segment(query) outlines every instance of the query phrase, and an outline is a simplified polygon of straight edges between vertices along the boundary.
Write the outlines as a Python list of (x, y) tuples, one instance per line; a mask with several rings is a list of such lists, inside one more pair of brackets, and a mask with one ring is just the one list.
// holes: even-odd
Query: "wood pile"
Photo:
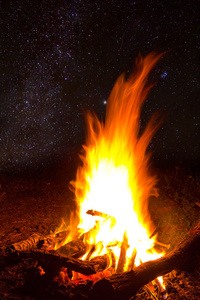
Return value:
[[(139, 267), (134, 267), (134, 259), (135, 253), (133, 253), (133, 263), (129, 271), (123, 272), (123, 266), (124, 256), (126, 255), (127, 243), (125, 236), (121, 245), (121, 252), (118, 266), (115, 266), (115, 260), (111, 251), (104, 255), (94, 257), (94, 258), (83, 260), (79, 259), (86, 251), (82, 236), (71, 241), (62, 246), (58, 247), (58, 250), (51, 250), (56, 246), (62, 245), (63, 241), (69, 236), (70, 230), (63, 231), (54, 236), (42, 237), (37, 234), (32, 235), (29, 239), (21, 242), (10, 245), (4, 250), (4, 256), (9, 264), (17, 264), (24, 260), (32, 260), (35, 264), (27, 273), (27, 280), (24, 289), (32, 293), (38, 299), (91, 299), (110, 299), (123, 300), (130, 299), (143, 286), (154, 280), (158, 277), (168, 273), (174, 270), (187, 270), (195, 260), (199, 254), (200, 246), (200, 221), (197, 226), (189, 232), (188, 236), (172, 251), (167, 253), (161, 258), (143, 263)], [(78, 274), (82, 274), (81, 280), (78, 280)], [(72, 278), (73, 271), (77, 274)]]

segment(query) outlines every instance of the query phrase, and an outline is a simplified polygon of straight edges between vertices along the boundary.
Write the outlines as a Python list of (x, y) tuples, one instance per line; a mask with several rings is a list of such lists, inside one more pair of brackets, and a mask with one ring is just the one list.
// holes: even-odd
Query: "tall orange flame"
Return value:
[[(137, 58), (134, 71), (126, 81), (123, 73), (117, 80), (108, 99), (106, 111), (105, 123), (99, 121), (96, 115), (91, 113), (87, 113), (87, 131), (86, 144), (83, 148), (85, 153), (81, 156), (82, 161), (82, 165), (78, 167), (76, 179), (72, 184), (75, 189), (75, 195), (78, 206), (79, 226), (83, 231), (87, 231), (94, 227), (98, 219), (98, 228), (89, 239), (87, 242), (93, 244), (102, 243), (105, 250), (106, 246), (114, 240), (121, 241), (126, 236), (131, 254), (135, 248), (138, 254), (138, 263), (153, 258), (146, 258), (146, 250), (151, 249), (155, 241), (149, 238), (153, 230), (153, 226), (148, 211), (148, 201), (149, 197), (154, 191), (155, 185), (157, 180), (155, 176), (149, 174), (149, 159), (150, 155), (147, 151), (148, 144), (159, 126), (159, 122), (156, 122), (157, 118), (155, 114), (151, 118), (143, 133), (139, 137), (141, 107), (152, 85), (147, 85), (148, 75), (162, 54), (151, 53), (144, 58), (140, 56)], [(98, 216), (92, 216), (87, 214), (87, 210), (93, 210), (101, 212), (105, 215), (113, 217), (103, 219)], [(115, 250), (115, 254), (119, 259), (119, 251)]]

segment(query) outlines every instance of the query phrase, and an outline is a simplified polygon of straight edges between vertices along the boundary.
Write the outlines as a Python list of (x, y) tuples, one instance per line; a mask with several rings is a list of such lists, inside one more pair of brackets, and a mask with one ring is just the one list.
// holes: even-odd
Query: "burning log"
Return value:
[[(84, 261), (79, 259), (77, 259), (70, 257), (64, 257), (60, 255), (54, 251), (42, 251), (32, 250), (34, 251), (24, 252), (24, 251), (16, 253), (14, 254), (18, 254), (18, 257), (15, 256), (14, 260), (31, 259), (29, 258), (36, 260), (45, 272), (52, 272), (54, 269), (53, 273), (59, 272), (62, 267), (68, 268), (71, 270), (75, 271), (84, 275), (91, 275), (96, 273), (101, 272), (106, 269), (109, 265), (110, 260), (107, 254), (100, 256), (95, 257), (88, 261)], [(12, 261), (13, 256), (9, 257), (8, 255), (8, 259), (10, 258)], [(55, 277), (55, 274), (51, 275)]]
[(124, 234), (122, 243), (121, 248), (119, 259), (116, 272), (117, 273), (123, 272), (124, 267), (126, 260), (126, 254), (128, 246), (128, 240), (125, 233)]
[(69, 257), (69, 256), (74, 258), (78, 258), (82, 256), (86, 253), (86, 247), (82, 237), (78, 238), (80, 239), (76, 239), (71, 241), (57, 249), (56, 252), (60, 254), (62, 256)]
[(93, 299), (113, 299), (117, 300), (121, 299), (125, 300), (136, 294), (139, 288), (153, 280), (158, 277), (168, 273), (175, 269), (185, 270), (191, 263), (195, 256), (199, 253), (200, 245), (200, 221), (199, 224), (191, 231), (189, 236), (178, 245), (175, 249), (164, 256), (156, 260), (144, 263), (130, 271), (113, 275), (107, 278), (105, 278), (95, 283), (91, 291), (90, 298)]
[(104, 213), (94, 210), (90, 209), (92, 210), (88, 210), (86, 213), (92, 216), (96, 216), (101, 217), (105, 219), (111, 219), (112, 223), (114, 224), (116, 223), (116, 219), (114, 217)]
[(70, 235), (71, 231), (72, 230), (68, 229), (57, 233), (53, 235), (52, 234), (47, 236), (42, 239), (40, 239), (40, 243), (38, 244), (38, 248), (47, 249), (47, 250), (50, 249), (60, 248)]
[(133, 269), (134, 268), (135, 260), (137, 253), (136, 249), (134, 249), (132, 253), (131, 259), (130, 259), (127, 270), (129, 271)]
[(99, 251), (100, 253), (103, 248), (103, 243), (101, 242), (99, 242), (95, 245), (93, 245), (86, 257), (85, 260), (90, 260), (90, 259), (95, 252), (97, 254), (94, 256), (98, 255)]
[(92, 216), (98, 216), (106, 219), (110, 217), (112, 217), (107, 214), (94, 210), (90, 209), (92, 210), (88, 210), (86, 213)]
[[(88, 246), (86, 241), (89, 239), (89, 236), (94, 234), (99, 226), (99, 222), (97, 220), (96, 223), (94, 227), (89, 230), (90, 231), (83, 233), (79, 238), (80, 232), (78, 231), (77, 235), (74, 235), (74, 239), (57, 249), (56, 251), (63, 256), (68, 257), (79, 258), (83, 256), (86, 252), (88, 248), (86, 247)], [(89, 254), (87, 258), (89, 259), (93, 252), (96, 250), (97, 246), (98, 245), (93, 245)]]
[(36, 233), (32, 235), (27, 239), (10, 245), (5, 249), (6, 253), (12, 253), (16, 251), (28, 251), (37, 248), (49, 249), (53, 249), (57, 246), (58, 247), (64, 242), (69, 235), (70, 233), (70, 229), (63, 231), (58, 233), (54, 235), (52, 234), (45, 237), (40, 235)]

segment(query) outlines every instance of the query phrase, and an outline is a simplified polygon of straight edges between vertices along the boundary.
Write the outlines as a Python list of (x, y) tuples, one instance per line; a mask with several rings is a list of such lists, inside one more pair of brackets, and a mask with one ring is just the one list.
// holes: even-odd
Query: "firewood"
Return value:
[(32, 235), (27, 239), (7, 246), (5, 250), (7, 253), (11, 253), (17, 251), (28, 251), (32, 249), (40, 248), (47, 249), (54, 249), (55, 247), (59, 247), (59, 245), (62, 245), (70, 233), (70, 229), (67, 229), (67, 230), (60, 232), (56, 234), (52, 234), (45, 236), (45, 237), (36, 233)]
[(119, 258), (117, 267), (116, 272), (117, 273), (123, 272), (124, 267), (126, 260), (126, 254), (128, 246), (128, 240), (125, 233), (124, 232), (123, 240), (121, 245), (121, 249)]
[(34, 234), (27, 239), (11, 245), (7, 246), (8, 247), (4, 250), (8, 253), (11, 253), (15, 251), (27, 251), (37, 247), (38, 244), (42, 237), (38, 234)]
[[(95, 234), (97, 229), (99, 226), (99, 221), (96, 221), (96, 222), (93, 228), (91, 228), (88, 232), (84, 232), (81, 236), (81, 230), (79, 229), (77, 230), (77, 234), (74, 234), (73, 239), (69, 242), (65, 244), (56, 250), (57, 252), (63, 256), (68, 257), (79, 258), (83, 256), (86, 252), (88, 248), (87, 239), (88, 241), (90, 236)], [(90, 257), (92, 253), (92, 250), (90, 254), (88, 254), (88, 257)], [(96, 249), (95, 244), (94, 247), (93, 251)]]
[(25, 275), (25, 283), (21, 289), (21, 292), (27, 295), (31, 296), (31, 299), (57, 299), (80, 300), (84, 300), (88, 299), (89, 292), (93, 282), (92, 280), (80, 280), (77, 285), (71, 282), (71, 279), (67, 282), (60, 277), (60, 275), (52, 278), (51, 274), (45, 274), (41, 276), (37, 268), (32, 268), (27, 271)]
[(51, 234), (45, 237), (41, 238), (39, 243), (38, 248), (47, 249), (47, 250), (51, 249), (51, 250), (59, 248), (63, 245), (69, 236), (71, 232), (71, 231), (68, 227), (68, 229), (62, 231), (55, 234)]
[(111, 216), (108, 216), (110, 215), (94, 210), (90, 209), (92, 210), (88, 210), (86, 213), (92, 216), (98, 216), (106, 219)]
[(71, 241), (57, 249), (56, 252), (60, 254), (62, 256), (69, 257), (69, 256), (74, 258), (78, 258), (82, 256), (86, 253), (86, 247), (84, 241), (83, 243), (83, 238), (79, 238)]
[[(99, 256), (95, 257), (88, 261), (84, 261), (79, 259), (77, 259), (70, 257), (64, 257), (54, 251), (43, 251), (34, 250), (30, 251), (24, 251), (16, 252), (17, 256), (14, 257), (14, 262), (19, 261), (25, 259), (32, 259), (37, 261), (40, 266), (41, 266), (45, 273), (48, 272), (52, 272), (54, 273), (59, 272), (62, 267), (68, 268), (71, 270), (75, 271), (84, 275), (91, 275), (96, 273), (101, 272), (106, 269), (109, 265), (110, 261), (109, 256), (106, 254)], [(13, 256), (7, 256), (8, 260), (12, 261)]]
[(92, 216), (96, 216), (106, 219), (104, 220), (110, 219), (112, 223), (113, 226), (116, 222), (116, 219), (114, 217), (104, 213), (94, 210), (90, 209), (92, 210), (88, 210), (86, 213)]
[(90, 259), (95, 252), (96, 254), (95, 256), (103, 250), (103, 243), (101, 241), (99, 242), (95, 245), (92, 246), (89, 252), (85, 258), (85, 260), (90, 260)]
[(96, 299), (94, 300), (102, 299), (106, 300), (111, 299), (119, 300), (121, 299), (125, 300), (135, 295), (139, 288), (153, 280), (158, 277), (168, 273), (175, 269), (185, 270), (194, 258), (196, 256), (199, 254), (200, 246), (200, 221), (199, 224), (190, 232), (189, 236), (178, 245), (175, 249), (164, 256), (156, 260), (143, 263), (139, 266), (130, 271), (113, 275), (109, 277), (103, 279), (94, 284), (90, 294), (90, 299)]
[(135, 260), (137, 253), (137, 249), (136, 251), (135, 247), (133, 251), (130, 259), (129, 262), (127, 269), (129, 271), (133, 269), (135, 264)]
[(168, 249), (170, 248), (170, 244), (165, 244), (158, 241), (155, 241), (155, 245), (161, 246), (162, 247)]

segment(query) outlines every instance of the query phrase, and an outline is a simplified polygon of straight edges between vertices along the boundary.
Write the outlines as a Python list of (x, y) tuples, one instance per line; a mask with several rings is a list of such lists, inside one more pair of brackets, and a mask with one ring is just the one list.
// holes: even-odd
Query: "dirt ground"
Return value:
[[(1, 259), (4, 249), (9, 245), (23, 240), (29, 238), (31, 234), (37, 233), (45, 236), (56, 230), (64, 219), (67, 224), (69, 220), (70, 211), (75, 208), (74, 196), (68, 187), (69, 180), (73, 178), (71, 166), (66, 166), (65, 168), (56, 170), (49, 172), (20, 175), (0, 175), (0, 243), (0, 299), (35, 299), (30, 295), (23, 295), (19, 293), (19, 287), (23, 286), (24, 282), (24, 274), (25, 264), (11, 266)], [(151, 197), (149, 205), (149, 209), (153, 220), (157, 228), (159, 242), (171, 245), (168, 251), (173, 249), (188, 233), (200, 220), (200, 174), (188, 171), (181, 166), (177, 166), (170, 170), (156, 170), (159, 178), (158, 189), (159, 193), (159, 197)], [(189, 272), (180, 272), (174, 271), (164, 276), (164, 280), (168, 294), (168, 299), (200, 299), (200, 264), (198, 260), (195, 267)], [(148, 287), (140, 290), (132, 299), (158, 299), (156, 295)]]

